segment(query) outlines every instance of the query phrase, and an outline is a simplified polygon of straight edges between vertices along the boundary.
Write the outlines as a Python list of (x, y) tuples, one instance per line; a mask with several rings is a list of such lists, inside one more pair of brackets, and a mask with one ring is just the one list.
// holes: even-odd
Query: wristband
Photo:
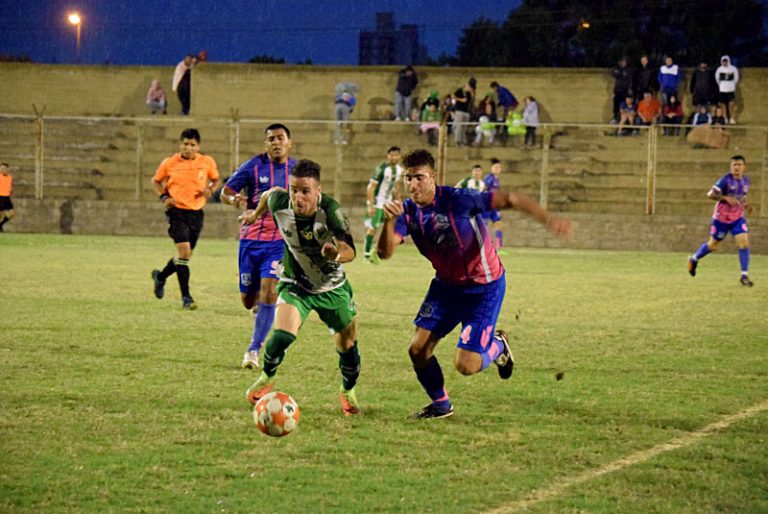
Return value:
[(165, 194), (161, 194), (159, 197), (159, 198), (162, 203), (166, 202), (164, 201), (169, 198), (169, 195)]

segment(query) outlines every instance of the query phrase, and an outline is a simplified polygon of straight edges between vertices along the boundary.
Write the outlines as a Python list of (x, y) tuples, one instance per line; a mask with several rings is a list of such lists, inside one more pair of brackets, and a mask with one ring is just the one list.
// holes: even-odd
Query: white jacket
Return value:
[(722, 93), (731, 93), (735, 92), (737, 84), (739, 80), (739, 73), (737, 68), (731, 64), (730, 57), (724, 54), (721, 58), (721, 63), (726, 62), (717, 68), (715, 73), (715, 77), (719, 87), (719, 91)]

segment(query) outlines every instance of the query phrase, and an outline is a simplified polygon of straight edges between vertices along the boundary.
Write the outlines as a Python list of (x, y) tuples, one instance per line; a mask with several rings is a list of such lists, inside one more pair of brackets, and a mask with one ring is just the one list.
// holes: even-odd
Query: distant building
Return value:
[(426, 47), (419, 45), (419, 29), (417, 25), (409, 24), (402, 24), (399, 29), (395, 28), (394, 12), (376, 13), (376, 31), (362, 31), (359, 40), (359, 65), (412, 65), (423, 64), (427, 57)]

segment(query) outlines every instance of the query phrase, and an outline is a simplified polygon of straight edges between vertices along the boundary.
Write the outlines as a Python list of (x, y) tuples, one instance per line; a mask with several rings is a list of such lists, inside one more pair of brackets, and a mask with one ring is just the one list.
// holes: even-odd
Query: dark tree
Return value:
[(251, 58), (248, 62), (251, 63), (275, 64), (285, 64), (285, 58), (275, 58), (271, 56), (265, 55), (258, 55)]

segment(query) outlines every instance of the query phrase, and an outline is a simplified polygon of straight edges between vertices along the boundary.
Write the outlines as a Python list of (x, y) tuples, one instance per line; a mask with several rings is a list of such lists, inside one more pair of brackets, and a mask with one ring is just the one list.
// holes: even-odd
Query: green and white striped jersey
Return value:
[(459, 182), (456, 186), (458, 188), (467, 188), (476, 190), (482, 193), (486, 189), (486, 185), (483, 179), (477, 180), (471, 177), (467, 177)]
[(352, 240), (348, 218), (336, 200), (326, 195), (320, 195), (318, 209), (312, 217), (298, 216), (292, 209), (289, 192), (285, 191), (275, 191), (268, 197), (268, 207), (285, 242), (284, 256), (278, 269), (279, 281), (294, 283), (310, 293), (315, 294), (333, 290), (343, 285), (347, 279), (341, 264), (328, 260), (321, 255), (321, 248), (325, 242), (333, 243), (333, 238)]
[(396, 184), (401, 178), (404, 170), (401, 164), (391, 165), (388, 161), (384, 161), (376, 168), (373, 175), (370, 180), (376, 181), (377, 185), (374, 191), (374, 208), (383, 208), (384, 204), (393, 199)]

